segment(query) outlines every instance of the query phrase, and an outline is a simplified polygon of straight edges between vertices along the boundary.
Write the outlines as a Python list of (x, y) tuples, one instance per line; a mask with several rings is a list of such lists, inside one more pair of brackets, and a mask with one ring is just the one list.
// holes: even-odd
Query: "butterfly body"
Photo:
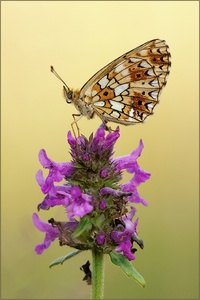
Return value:
[[(153, 109), (159, 101), (159, 96), (163, 88), (166, 84), (171, 64), (169, 48), (164, 40), (156, 39), (144, 44), (124, 54), (113, 61), (100, 70), (86, 82), (86, 83), (80, 90), (74, 91), (70, 90), (66, 84), (64, 87), (64, 95), (67, 103), (73, 103), (79, 112), (79, 116), (85, 116), (89, 119), (93, 118), (96, 113), (105, 124), (109, 121), (126, 125), (132, 125), (143, 122), (149, 116), (153, 114)], [(56, 76), (60, 78), (54, 70)], [(78, 122), (75, 119), (74, 123)]]

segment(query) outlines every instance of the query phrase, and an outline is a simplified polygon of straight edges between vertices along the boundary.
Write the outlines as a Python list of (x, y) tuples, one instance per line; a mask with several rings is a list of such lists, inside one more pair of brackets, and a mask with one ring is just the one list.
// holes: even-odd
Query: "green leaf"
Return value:
[(125, 273), (128, 277), (131, 277), (135, 279), (138, 283), (144, 287), (145, 287), (145, 281), (144, 279), (137, 271), (133, 266), (131, 262), (123, 255), (113, 250), (109, 253), (112, 263), (120, 267)]
[(72, 252), (68, 254), (67, 255), (57, 259), (50, 264), (49, 266), (50, 268), (54, 266), (59, 264), (63, 264), (64, 262), (65, 261), (71, 258), (81, 252), (81, 250), (77, 250), (77, 251)]
[(105, 222), (102, 216), (103, 215), (99, 215), (99, 213), (92, 221), (92, 222), (95, 226), (96, 227), (101, 227), (102, 223)]
[(73, 237), (76, 238), (83, 234), (86, 231), (90, 230), (92, 226), (91, 221), (91, 217), (88, 215), (87, 215), (83, 217), (79, 223), (73, 234)]

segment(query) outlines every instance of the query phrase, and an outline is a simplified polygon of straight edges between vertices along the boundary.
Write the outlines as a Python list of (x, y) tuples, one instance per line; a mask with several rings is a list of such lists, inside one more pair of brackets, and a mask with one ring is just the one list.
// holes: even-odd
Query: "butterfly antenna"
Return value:
[(70, 90), (68, 86), (67, 85), (63, 80), (58, 74), (55, 70), (53, 66), (50, 67), (52, 73), (66, 86), (68, 90)]

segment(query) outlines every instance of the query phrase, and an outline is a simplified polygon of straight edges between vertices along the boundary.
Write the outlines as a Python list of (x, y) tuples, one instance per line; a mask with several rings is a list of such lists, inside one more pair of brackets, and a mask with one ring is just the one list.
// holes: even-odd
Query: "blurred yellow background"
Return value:
[[(198, 23), (199, 1), (26, 1), (2, 1), (2, 96), (2, 200), (1, 231), (2, 249), (1, 266), (2, 272), (1, 295), (2, 299), (89, 299), (91, 289), (82, 280), (83, 274), (78, 268), (91, 257), (90, 251), (80, 254), (63, 265), (49, 269), (48, 266), (51, 261), (73, 250), (58, 246), (57, 241), (39, 257), (34, 251), (35, 245), (43, 241), (44, 235), (36, 230), (32, 223), (32, 213), (36, 211), (37, 204), (42, 201), (43, 196), (35, 180), (35, 174), (40, 167), (37, 156), (40, 149), (44, 148), (52, 160), (58, 161), (70, 161), (69, 148), (66, 139), (67, 132), (71, 129), (72, 113), (77, 113), (73, 105), (66, 104), (62, 95), (62, 85), (50, 71), (50, 64), (54, 67), (70, 87), (81, 88), (92, 75), (115, 58), (147, 41), (156, 38), (165, 39), (170, 47), (172, 58), (172, 67), (167, 86), (163, 91), (154, 115), (141, 125), (127, 127), (120, 125), (121, 137), (117, 143), (115, 156), (126, 155), (136, 148), (141, 137), (145, 146), (139, 161), (140, 166), (152, 174), (151, 179), (139, 188), (140, 195), (148, 201), (148, 207), (139, 205), (137, 209), (139, 236), (144, 240), (145, 248), (136, 253), (137, 259), (133, 263), (136, 268), (146, 279), (147, 285), (144, 289), (123, 274), (119, 268), (111, 264), (109, 257), (106, 257), (105, 282), (105, 299), (194, 299), (198, 298), (198, 152), (198, 102), (198, 68), (199, 40)], [(87, 136), (98, 128), (101, 120), (97, 117), (91, 121), (83, 117), (78, 123), (82, 133)], [(52, 217), (65, 220), (65, 213), (60, 207), (46, 212), (40, 211), (39, 216), (45, 221)], [(116, 124), (111, 124), (114, 129)]]

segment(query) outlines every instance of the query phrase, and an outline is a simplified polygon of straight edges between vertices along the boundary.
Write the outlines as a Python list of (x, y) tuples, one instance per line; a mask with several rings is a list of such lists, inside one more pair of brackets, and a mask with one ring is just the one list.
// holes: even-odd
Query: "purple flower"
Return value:
[(93, 210), (93, 206), (89, 204), (92, 202), (92, 198), (90, 195), (84, 194), (81, 193), (81, 189), (77, 186), (73, 186), (71, 190), (71, 194), (72, 198), (71, 203), (67, 206), (68, 214), (70, 218), (74, 216), (82, 217), (89, 213)]
[[(68, 220), (64, 222), (56, 221), (52, 218), (47, 223), (40, 220), (37, 214), (33, 214), (33, 222), (37, 229), (45, 233), (44, 242), (36, 246), (36, 253), (40, 254), (51, 245), (52, 242), (58, 238), (60, 245), (66, 245), (80, 250), (95, 249), (108, 253), (114, 249), (118, 252), (122, 252), (129, 260), (135, 259), (133, 244), (135, 242), (143, 249), (143, 242), (138, 238), (136, 228), (139, 220), (132, 221), (135, 215), (136, 211), (134, 203), (148, 204), (139, 194), (137, 190), (138, 186), (150, 178), (150, 174), (140, 168), (137, 161), (144, 147), (142, 141), (140, 141), (138, 148), (129, 155), (113, 158), (114, 146), (120, 135), (118, 126), (115, 131), (106, 134), (104, 128), (100, 126), (95, 134), (88, 139), (82, 135), (76, 139), (69, 131), (67, 137), (70, 146), (71, 162), (56, 163), (47, 156), (45, 150), (41, 150), (39, 154), (39, 159), (43, 167), (48, 170), (48, 174), (45, 179), (41, 170), (36, 173), (36, 179), (42, 191), (45, 195), (43, 201), (38, 204), (38, 210), (46, 210), (51, 209), (55, 206), (62, 206), (67, 213)], [(121, 184), (123, 171), (126, 171), (133, 175), (128, 182)]]
[(103, 168), (100, 173), (101, 178), (105, 178), (107, 176), (108, 172), (109, 171), (105, 168)]
[(104, 233), (99, 233), (96, 238), (97, 244), (101, 245), (104, 244), (105, 238), (105, 237)]
[(131, 237), (133, 236), (136, 231), (136, 229), (138, 222), (138, 218), (134, 223), (128, 219), (124, 218), (124, 222), (125, 226), (122, 231), (114, 231), (111, 233), (111, 237), (114, 241), (118, 243), (118, 245), (116, 249), (117, 252), (123, 252), (124, 255), (130, 260), (136, 259), (135, 258), (135, 257), (131, 251), (132, 247)]
[(47, 233), (45, 235), (45, 237), (44, 241), (42, 244), (38, 244), (35, 249), (35, 250), (37, 254), (41, 254), (45, 249), (47, 249), (54, 240), (59, 237), (59, 231), (57, 227), (53, 227), (48, 223), (41, 221), (36, 213), (34, 213), (32, 217), (33, 221), (33, 222), (35, 226), (39, 231)]
[(106, 201), (103, 199), (102, 199), (99, 204), (99, 208), (102, 210), (104, 210), (106, 207)]

